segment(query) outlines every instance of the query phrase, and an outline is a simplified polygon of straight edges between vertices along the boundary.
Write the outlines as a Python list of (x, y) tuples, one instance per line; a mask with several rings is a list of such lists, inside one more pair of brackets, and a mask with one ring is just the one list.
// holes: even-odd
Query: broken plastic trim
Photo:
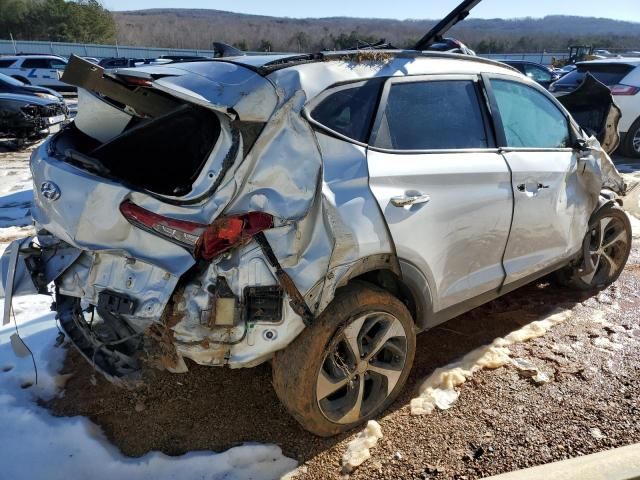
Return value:
[(280, 285), (290, 298), (290, 306), (302, 319), (306, 326), (310, 326), (313, 322), (315, 318), (299, 290), (291, 278), (282, 268), (269, 243), (264, 234), (261, 232), (254, 236), (257, 243), (258, 243), (267, 259), (271, 265), (276, 271), (276, 275)]

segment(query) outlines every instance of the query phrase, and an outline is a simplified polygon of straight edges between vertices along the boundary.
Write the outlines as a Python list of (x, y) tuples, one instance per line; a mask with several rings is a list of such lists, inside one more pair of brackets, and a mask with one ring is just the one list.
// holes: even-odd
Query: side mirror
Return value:
[(590, 151), (590, 147), (588, 146), (586, 141), (582, 138), (575, 138), (572, 147), (575, 150), (579, 152), (585, 152)]

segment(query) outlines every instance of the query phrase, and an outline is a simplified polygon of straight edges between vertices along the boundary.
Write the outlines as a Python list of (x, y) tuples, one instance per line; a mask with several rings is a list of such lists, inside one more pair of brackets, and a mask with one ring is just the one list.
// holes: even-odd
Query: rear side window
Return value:
[(311, 111), (310, 115), (312, 119), (334, 131), (359, 142), (367, 143), (374, 113), (376, 108), (383, 80), (376, 79), (353, 86), (339, 87), (320, 101)]
[(632, 71), (634, 67), (630, 65), (616, 63), (618, 64), (587, 64), (579, 65), (576, 70), (566, 75), (557, 81), (556, 85), (576, 88), (579, 84), (581, 84), (585, 77), (587, 72), (591, 73), (598, 81), (608, 86), (612, 86), (617, 84)]
[(25, 59), (22, 64), (22, 68), (28, 68), (49, 69), (50, 67), (50, 60), (48, 59)]
[(432, 81), (406, 83), (402, 82), (392, 84), (380, 126), (376, 136), (375, 147), (398, 150), (462, 149), (469, 148), (487, 148), (489, 143), (475, 83), (470, 80), (438, 80)]
[(51, 60), (50, 61), (50, 68), (59, 70), (63, 70), (66, 68), (67, 64), (61, 60), (53, 59)]
[(526, 85), (510, 81), (492, 79), (491, 84), (496, 99), (506, 138), (507, 146), (519, 148), (564, 148), (570, 146), (569, 125), (564, 113), (546, 96), (534, 89)]
[(617, 63), (613, 63), (611, 64), (593, 64), (579, 65), (577, 71), (582, 75), (583, 79), (587, 72), (591, 73), (596, 79), (608, 86), (612, 86), (618, 84), (623, 78), (629, 74), (634, 67), (630, 65)]
[(8, 68), (15, 63), (15, 60), (6, 60), (0, 59), (0, 68)]

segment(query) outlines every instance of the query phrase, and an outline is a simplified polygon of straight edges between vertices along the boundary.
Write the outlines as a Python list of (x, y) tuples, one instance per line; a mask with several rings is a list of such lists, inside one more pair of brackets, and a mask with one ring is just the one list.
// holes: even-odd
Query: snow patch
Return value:
[(625, 347), (622, 344), (613, 342), (608, 338), (604, 337), (599, 337), (592, 339), (593, 346), (600, 348), (611, 351), (621, 350)]
[(630, 214), (627, 214), (629, 218), (631, 224), (632, 230), (632, 238), (636, 239), (640, 239), (640, 219), (639, 219), (634, 216)]
[[(570, 310), (560, 310), (541, 320), (535, 321), (509, 334), (503, 338), (497, 338), (491, 344), (473, 350), (457, 361), (435, 370), (421, 385), (418, 396), (411, 400), (411, 414), (416, 415), (430, 414), (437, 408), (442, 410), (450, 408), (459, 397), (459, 391), (455, 389), (472, 377), (474, 373), (483, 369), (496, 369), (506, 365), (515, 363), (510, 356), (509, 346), (543, 336), (551, 328), (567, 320), (572, 315)], [(546, 383), (544, 376), (539, 376), (540, 383)]]
[(297, 461), (283, 456), (280, 448), (274, 445), (246, 444), (221, 453), (195, 452), (178, 457), (170, 457), (158, 452), (152, 452), (140, 458), (126, 458), (111, 444), (98, 427), (84, 417), (64, 418), (54, 417), (35, 403), (38, 398), (48, 399), (57, 394), (69, 377), (58, 374), (65, 357), (65, 348), (54, 346), (58, 332), (53, 313), (48, 313), (51, 299), (43, 295), (14, 298), (13, 304), (20, 335), (35, 355), (39, 381), (35, 385), (35, 371), (30, 357), (15, 358), (10, 345), (10, 336), (15, 333), (14, 323), (0, 328), (0, 444), (2, 448), (2, 478), (17, 480), (43, 478), (50, 480), (66, 480), (72, 478), (91, 478), (97, 480), (120, 478), (131, 480), (208, 479), (240, 480), (249, 478), (263, 480), (280, 478), (297, 467)]
[(376, 446), (378, 440), (383, 437), (382, 430), (379, 424), (375, 420), (370, 420), (364, 430), (361, 432), (348, 444), (347, 449), (342, 458), (342, 468), (344, 473), (350, 473), (364, 462), (371, 457), (370, 449)]

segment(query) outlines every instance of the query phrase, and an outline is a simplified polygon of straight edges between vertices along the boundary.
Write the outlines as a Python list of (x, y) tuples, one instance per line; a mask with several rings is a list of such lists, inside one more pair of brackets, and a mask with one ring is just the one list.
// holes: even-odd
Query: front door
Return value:
[(512, 195), (509, 169), (504, 158), (496, 150), (477, 76), (434, 75), (392, 79), (385, 85), (368, 152), (370, 186), (386, 219), (400, 260), (414, 264), (428, 279), (435, 313), (487, 292), (498, 289), (504, 279), (502, 259), (508, 235), (512, 211)]
[(503, 154), (511, 169), (514, 195), (514, 210), (512, 227), (504, 258), (504, 265), (507, 277), (505, 284), (527, 279), (568, 259), (580, 250), (593, 205), (592, 196), (578, 179), (577, 165), (578, 156), (572, 148), (569, 120), (553, 99), (536, 86), (503, 77), (490, 79), (491, 91), (496, 104), (504, 136)]

